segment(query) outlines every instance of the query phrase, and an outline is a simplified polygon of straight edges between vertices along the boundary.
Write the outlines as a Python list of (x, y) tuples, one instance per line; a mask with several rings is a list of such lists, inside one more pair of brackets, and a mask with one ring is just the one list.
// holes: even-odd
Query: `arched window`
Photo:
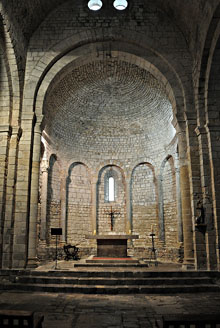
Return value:
[(109, 191), (108, 193), (109, 199), (108, 199), (110, 202), (115, 200), (115, 187), (114, 189), (115, 182), (113, 177), (109, 177), (108, 186)]
[(110, 168), (106, 173), (104, 179), (104, 188), (105, 198), (105, 202), (112, 202), (116, 201), (117, 195), (117, 173), (114, 169)]

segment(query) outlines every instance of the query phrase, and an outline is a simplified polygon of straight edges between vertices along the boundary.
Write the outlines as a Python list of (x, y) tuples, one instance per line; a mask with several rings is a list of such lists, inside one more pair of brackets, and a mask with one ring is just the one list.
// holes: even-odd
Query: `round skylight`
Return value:
[(90, 10), (96, 11), (100, 9), (101, 9), (102, 5), (102, 1), (100, 0), (91, 0), (88, 2), (88, 6)]
[(115, 0), (113, 4), (114, 7), (118, 10), (122, 10), (127, 9), (125, 8), (129, 5), (128, 4), (127, 0)]

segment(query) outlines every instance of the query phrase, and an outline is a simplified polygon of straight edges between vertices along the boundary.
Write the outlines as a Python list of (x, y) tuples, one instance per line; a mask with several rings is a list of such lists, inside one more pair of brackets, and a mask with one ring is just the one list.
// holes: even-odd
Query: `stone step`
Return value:
[(19, 284), (3, 284), (0, 286), (1, 290), (12, 290), (30, 292), (37, 291), (35, 292), (66, 293), (71, 293), (94, 294), (162, 294), (185, 293), (212, 292), (220, 292), (220, 287), (215, 285), (206, 284), (196, 285), (186, 285), (152, 286), (141, 286), (137, 285), (123, 286), (109, 286), (97, 285), (99, 286), (91, 285), (92, 286), (84, 285), (77, 285), (55, 284)]
[(131, 270), (128, 268), (120, 270), (121, 269), (113, 269), (109, 270), (109, 269), (85, 271), (79, 270), (72, 271), (68, 270), (50, 270), (46, 271), (30, 270), (0, 270), (0, 277), (10, 277), (29, 276), (33, 276), (38, 277), (36, 276), (53, 277), (90, 277), (119, 278), (154, 278), (178, 278), (203, 277), (216, 278), (220, 279), (220, 272), (214, 271), (163, 271)]
[[(143, 267), (143, 264), (145, 268), (146, 267), (150, 266), (146, 263), (142, 263), (144, 264), (139, 263), (139, 261), (131, 259), (127, 260), (122, 260), (116, 259), (118, 260), (110, 259), (90, 259), (92, 260), (87, 259), (85, 264), (81, 264), (81, 265), (86, 266), (88, 264), (116, 264), (116, 265), (120, 264), (125, 264), (129, 266), (131, 263), (132, 265), (135, 264), (139, 267), (139, 266)], [(76, 264), (77, 267), (80, 264)]]
[(142, 264), (130, 261), (126, 263), (125, 261), (121, 262), (119, 260), (116, 264), (114, 261), (114, 260), (105, 261), (97, 260), (98, 261), (92, 260), (91, 262), (85, 263), (81, 263), (77, 264), (77, 263), (73, 266), (76, 268), (102, 268), (121, 268), (146, 268), (150, 265), (142, 263), (144, 264)]
[(182, 277), (180, 278), (105, 278), (101, 277), (97, 278), (92, 277), (88, 278), (84, 278), (80, 277), (76, 278), (64, 277), (50, 277), (40, 276), (36, 277), (32, 276), (17, 276), (12, 282), (18, 283), (35, 284), (54, 284), (77, 285), (108, 285), (112, 286), (139, 285), (163, 286), (164, 285), (193, 285), (204, 284), (208, 285), (213, 283), (212, 279), (207, 277), (195, 278), (197, 277), (189, 278)]

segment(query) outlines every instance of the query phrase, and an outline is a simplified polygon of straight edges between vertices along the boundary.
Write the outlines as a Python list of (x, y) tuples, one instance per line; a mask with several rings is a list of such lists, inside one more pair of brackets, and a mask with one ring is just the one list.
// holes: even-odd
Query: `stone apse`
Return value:
[[(150, 233), (154, 230), (158, 258), (162, 261), (177, 261), (199, 269), (217, 269), (219, 265), (219, 125), (219, 30), (215, 17), (219, 17), (218, 1), (207, 2), (204, 6), (205, 15), (201, 14), (202, 7), (196, 9), (195, 15), (186, 15), (186, 19), (197, 18), (197, 24), (207, 33), (197, 34), (190, 24), (177, 18), (175, 23), (167, 12), (170, 2), (137, 0), (123, 13), (116, 12), (108, 6), (95, 14), (90, 12), (85, 2), (78, 0), (57, 3), (52, 9), (48, 3), (48, 15), (39, 15), (43, 21), (32, 20), (34, 27), (28, 30), (26, 20), (21, 31), (10, 24), (9, 5), (4, 0), (0, 10), (1, 41), (0, 45), (1, 73), (0, 176), (1, 189), (0, 198), (1, 227), (0, 234), (0, 266), (5, 268), (36, 266), (39, 260), (52, 259), (56, 240), (50, 234), (51, 228), (62, 227), (63, 233), (59, 240), (60, 247), (67, 243), (77, 244), (82, 255), (95, 254), (96, 246), (94, 239), (86, 239), (84, 235), (107, 234), (138, 234), (140, 238), (129, 242), (129, 254), (140, 258), (149, 257), (151, 244)], [(19, 8), (15, 7), (15, 16), (20, 27)], [(183, 4), (190, 13), (189, 3)], [(113, 185), (113, 197), (110, 193), (110, 185)], [(111, 223), (110, 211), (115, 213)], [(12, 34), (19, 31), (16, 39)], [(184, 27), (179, 29), (177, 23)]]
[[(38, 249), (40, 258), (50, 258), (55, 241), (50, 234), (51, 227), (63, 227), (63, 235), (60, 241), (79, 245), (81, 255), (95, 254), (95, 243), (84, 236), (90, 234), (139, 234), (139, 239), (129, 244), (129, 254), (144, 258), (149, 257), (151, 246), (150, 234), (153, 228), (156, 234), (156, 244), (159, 258), (168, 261), (183, 261), (183, 249), (179, 164), (176, 132), (172, 124), (173, 116), (172, 107), (164, 87), (148, 70), (140, 67), (134, 63), (122, 60), (113, 53), (114, 58), (94, 59), (75, 68), (72, 64), (63, 70), (62, 75), (53, 81), (49, 88), (44, 103), (44, 115), (42, 126), (39, 196), (38, 227), (39, 234)], [(109, 182), (111, 178), (114, 182), (114, 194), (111, 200), (109, 193)], [(114, 211), (114, 219), (111, 224), (110, 211)]]

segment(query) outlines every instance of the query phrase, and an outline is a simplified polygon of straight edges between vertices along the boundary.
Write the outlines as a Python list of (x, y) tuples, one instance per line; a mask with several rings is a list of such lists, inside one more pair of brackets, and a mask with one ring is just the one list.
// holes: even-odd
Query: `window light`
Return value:
[(113, 201), (115, 200), (114, 185), (114, 179), (115, 178), (111, 177), (109, 179), (109, 201)]
[(102, 1), (100, 0), (91, 0), (88, 2), (88, 6), (90, 10), (96, 11), (100, 9), (101, 9), (102, 5)]
[(115, 0), (113, 4), (114, 7), (118, 10), (122, 10), (127, 9), (125, 8), (129, 5), (128, 4), (127, 0)]

